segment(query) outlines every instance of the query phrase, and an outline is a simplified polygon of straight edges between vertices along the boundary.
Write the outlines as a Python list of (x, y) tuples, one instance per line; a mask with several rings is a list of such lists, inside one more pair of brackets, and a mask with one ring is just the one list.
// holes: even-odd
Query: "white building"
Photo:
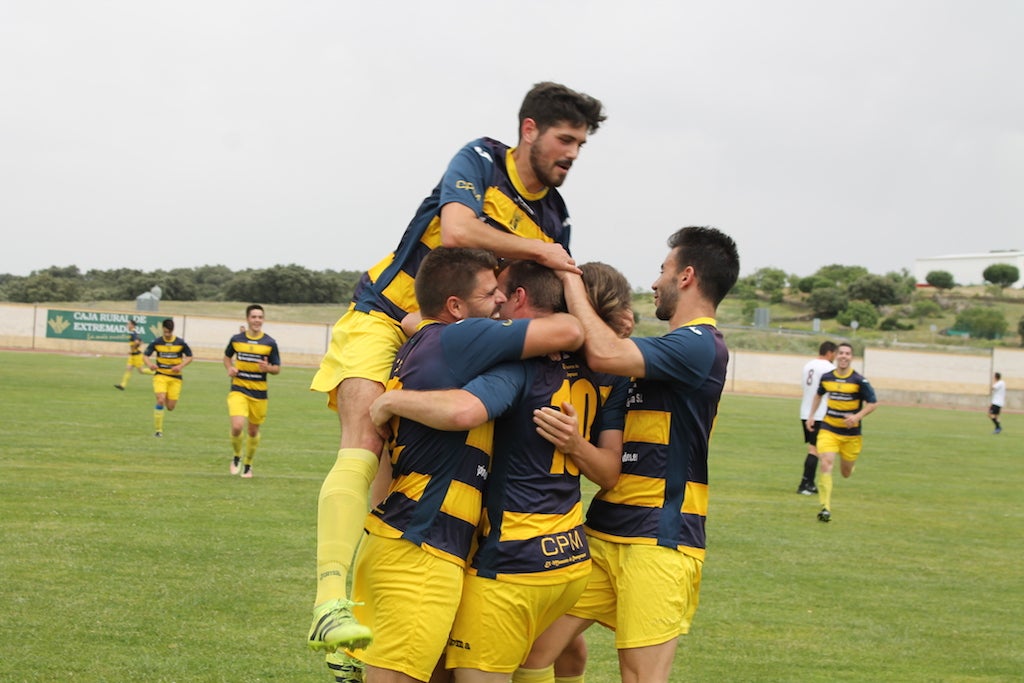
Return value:
[(918, 285), (925, 285), (928, 272), (937, 271), (946, 271), (952, 274), (957, 285), (977, 285), (984, 284), (983, 272), (988, 266), (996, 264), (1008, 264), (1017, 267), (1022, 276), (1012, 287), (1019, 288), (1024, 287), (1024, 250), (1004, 250), (973, 254), (953, 255), (915, 259), (913, 274)]

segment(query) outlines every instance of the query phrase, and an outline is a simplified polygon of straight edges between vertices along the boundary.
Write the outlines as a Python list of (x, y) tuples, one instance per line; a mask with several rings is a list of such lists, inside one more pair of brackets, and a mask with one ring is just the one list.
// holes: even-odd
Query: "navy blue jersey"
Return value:
[(572, 460), (536, 432), (533, 411), (548, 405), (559, 409), (564, 401), (576, 408), (582, 437), (596, 444), (601, 431), (610, 429), (623, 430), (627, 380), (591, 371), (577, 354), (563, 353), (559, 359), (539, 358), (500, 365), (464, 387), (483, 402), (494, 421), (494, 456), (484, 496), (484, 511), (478, 547), (472, 558), (470, 571), (486, 578), (541, 585), (568, 582), (590, 573), (589, 552), (584, 532), (578, 468)]
[(553, 188), (545, 188), (535, 193), (528, 192), (519, 178), (508, 146), (491, 138), (480, 138), (465, 145), (452, 160), (438, 185), (422, 203), (404, 233), (397, 248), (362, 276), (354, 292), (353, 307), (362, 312), (380, 311), (396, 321), (401, 321), (406, 314), (418, 310), (413, 284), (420, 264), (429, 252), (441, 244), (440, 213), (443, 205), (454, 202), (468, 206), (487, 224), (496, 229), (529, 238), (558, 243), (568, 250), (570, 233), (569, 215), (560, 194)]
[[(468, 432), (435, 430), (415, 421), (397, 418), (392, 423), (394, 436), (390, 444), (393, 473), (393, 481), (387, 497), (367, 518), (366, 530), (381, 536), (405, 539), (440, 557), (464, 565), (481, 512), (482, 491), (487, 475), (491, 452), (491, 423)], [(506, 321), (479, 318), (464, 320), (454, 324), (427, 323), (398, 351), (388, 389), (432, 390), (458, 388), (496, 363), (521, 358), (528, 320)]]
[(627, 401), (621, 477), (614, 489), (598, 492), (588, 511), (586, 527), (594, 536), (614, 542), (656, 544), (677, 549), (703, 560), (706, 546), (705, 534), (708, 494), (708, 446), (726, 376), (728, 351), (713, 319), (701, 317), (661, 337), (633, 339), (645, 359), (645, 377), (632, 380)]

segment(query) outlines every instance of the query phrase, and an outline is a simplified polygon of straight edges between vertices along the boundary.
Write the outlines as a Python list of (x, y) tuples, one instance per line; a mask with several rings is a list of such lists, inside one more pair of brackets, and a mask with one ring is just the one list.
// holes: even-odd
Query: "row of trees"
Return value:
[[(1011, 286), (1020, 279), (1020, 273), (1018, 268), (1011, 264), (1000, 264), (991, 265), (984, 269), (982, 276), (985, 281), (1001, 289)], [(953, 274), (942, 270), (938, 270), (927, 273), (925, 280), (930, 285), (939, 289), (951, 289), (957, 286)]]
[[(916, 280), (906, 270), (879, 275), (869, 273), (865, 267), (832, 264), (821, 268), (811, 276), (789, 275), (777, 268), (763, 268), (739, 281), (731, 294), (745, 300), (744, 311), (749, 317), (765, 298), (771, 303), (782, 303), (788, 294), (791, 301), (798, 300), (808, 307), (812, 316), (825, 319), (834, 319), (844, 326), (888, 330), (913, 329), (913, 323), (904, 320), (940, 317), (944, 308), (933, 296), (917, 296)], [(1004, 336), (1009, 326), (1001, 310), (990, 306), (976, 305), (958, 311), (952, 331), (970, 333), (974, 337), (993, 339)], [(1018, 268), (1008, 264), (996, 264), (985, 269), (983, 275), (986, 281), (1000, 289), (1011, 285), (1019, 279)], [(928, 282), (939, 289), (949, 289), (955, 286), (952, 275), (944, 271), (936, 271), (928, 275)], [(1024, 318), (1019, 325), (1024, 329)]]
[(134, 269), (90, 270), (83, 275), (76, 266), (55, 267), (33, 272), (28, 276), (0, 275), (0, 300), (23, 303), (35, 303), (49, 301), (116, 301), (131, 300), (158, 284), (164, 299), (182, 301), (258, 301), (270, 304), (305, 303), (344, 303), (350, 300), (361, 273), (356, 271), (313, 271), (301, 266), (292, 264), (234, 272), (222, 265), (146, 272)]

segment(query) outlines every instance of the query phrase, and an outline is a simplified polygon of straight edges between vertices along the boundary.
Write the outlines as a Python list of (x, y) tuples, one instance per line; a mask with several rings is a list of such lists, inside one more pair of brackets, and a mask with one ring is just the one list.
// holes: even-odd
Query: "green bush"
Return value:
[(968, 332), (973, 337), (987, 339), (994, 339), (1001, 338), (1008, 328), (1008, 324), (1002, 312), (996, 308), (981, 306), (973, 306), (965, 309), (958, 314), (953, 327), (955, 331)]
[(1010, 286), (1019, 280), (1020, 276), (1019, 269), (1011, 264), (1000, 263), (991, 265), (984, 269), (983, 274), (984, 280), (1002, 288)]
[(853, 301), (835, 317), (840, 324), (850, 327), (853, 321), (857, 321), (860, 327), (867, 329), (873, 328), (878, 324), (879, 314), (875, 306), (867, 301)]
[(911, 310), (911, 315), (919, 320), (924, 318), (939, 317), (942, 312), (942, 308), (938, 303), (931, 299), (920, 299), (912, 303)]
[(952, 289), (955, 285), (954, 276), (947, 271), (937, 270), (939, 271), (931, 271), (927, 273), (925, 280), (928, 284), (939, 289)]
[(829, 318), (834, 317), (847, 306), (849, 300), (845, 292), (835, 287), (815, 288), (811, 293), (808, 299), (808, 304), (816, 317)]

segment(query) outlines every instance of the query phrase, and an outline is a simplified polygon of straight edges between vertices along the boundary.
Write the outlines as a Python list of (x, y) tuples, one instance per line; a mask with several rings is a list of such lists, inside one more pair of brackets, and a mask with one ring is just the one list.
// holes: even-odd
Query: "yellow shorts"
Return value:
[(702, 562), (677, 550), (660, 546), (613, 543), (589, 536), (593, 568), (587, 587), (569, 614), (585, 619), (592, 619), (614, 630), (616, 649), (634, 648), (662, 644), (688, 632), (699, 602)]
[(446, 668), (465, 668), (489, 672), (512, 673), (523, 663), (536, 637), (573, 606), (587, 584), (587, 577), (581, 577), (567, 583), (552, 585), (525, 585), (466, 575), (461, 601), (446, 652)]
[(840, 435), (822, 428), (819, 432), (817, 443), (817, 448), (819, 453), (837, 453), (841, 456), (842, 460), (849, 461), (856, 461), (862, 449), (862, 436), (848, 436)]
[(366, 649), (353, 651), (352, 655), (373, 666), (400, 672), (422, 681), (428, 681), (447, 644), (458, 601), (453, 597), (461, 594), (464, 572), (462, 567), (431, 554), (404, 539), (392, 539), (369, 534), (363, 536), (355, 562), (351, 598), (359, 604), (352, 609), (358, 620), (372, 628), (374, 636), (372, 644)]
[(227, 398), (228, 409), (230, 417), (245, 417), (250, 424), (263, 424), (266, 418), (268, 406), (268, 400), (253, 398), (239, 391), (230, 391)]
[(182, 379), (171, 377), (167, 375), (155, 374), (153, 377), (153, 388), (155, 394), (166, 394), (167, 399), (177, 401), (180, 397), (182, 389)]
[(127, 367), (139, 368), (144, 367), (143, 356), (142, 354), (130, 354), (128, 357)]
[(344, 379), (356, 377), (370, 380), (385, 384), (390, 376), (393, 363), (398, 350), (407, 339), (399, 323), (385, 316), (365, 313), (350, 308), (337, 322), (333, 328), (331, 343), (311, 384), (311, 390), (328, 394), (328, 407), (337, 411), (337, 387)]

